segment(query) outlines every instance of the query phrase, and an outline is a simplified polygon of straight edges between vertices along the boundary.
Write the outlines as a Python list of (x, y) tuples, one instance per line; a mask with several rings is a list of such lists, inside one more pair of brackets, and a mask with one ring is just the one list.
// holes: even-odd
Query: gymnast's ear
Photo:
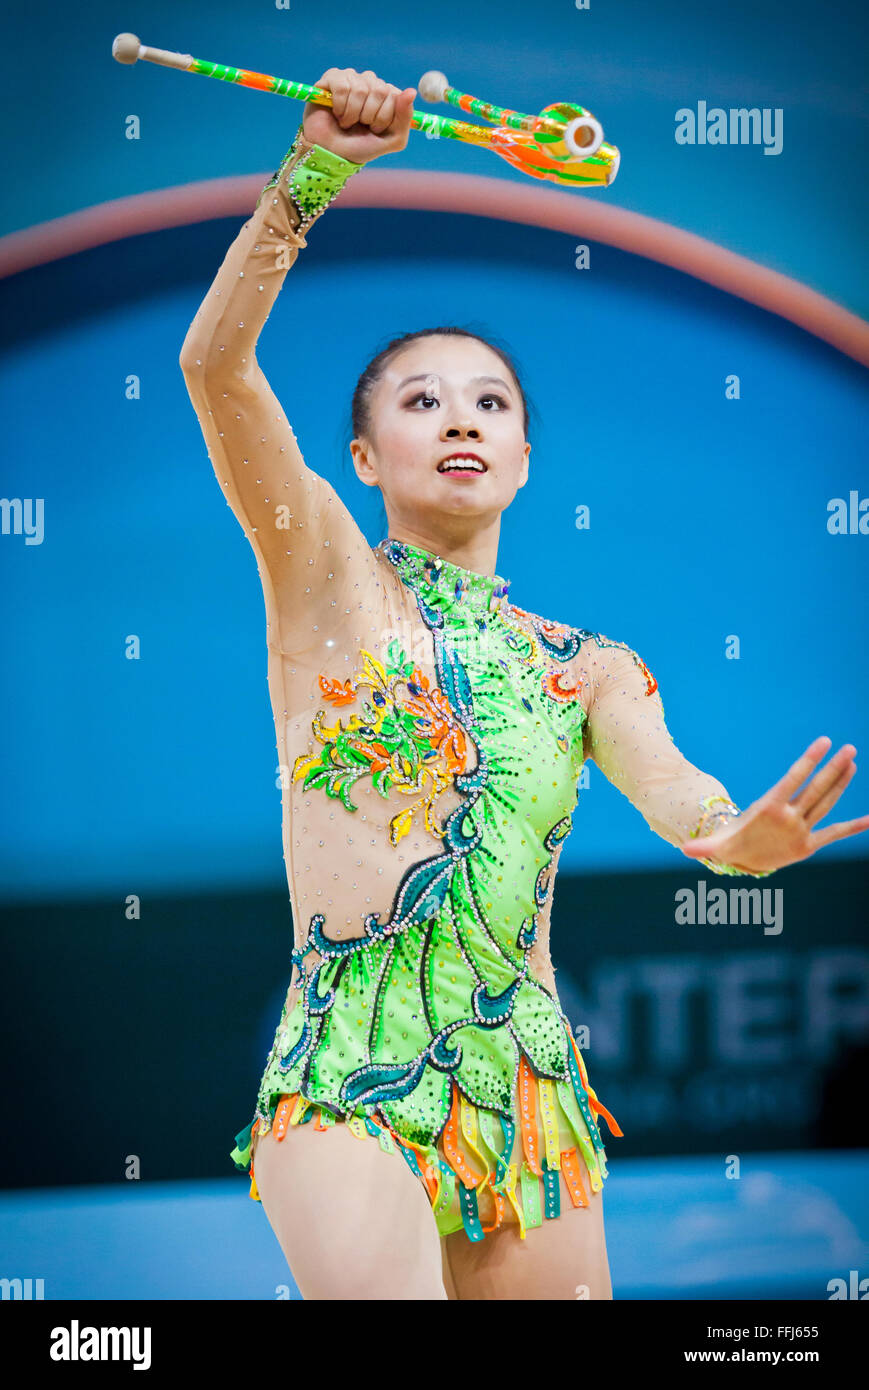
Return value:
[(530, 443), (526, 443), (525, 447), (524, 456), (521, 467), (517, 488), (523, 487), (528, 480), (529, 472), (529, 458), (531, 447)]
[(379, 486), (379, 479), (375, 468), (369, 457), (369, 446), (367, 440), (355, 438), (351, 441), (349, 445), (353, 461), (354, 468), (359, 479), (366, 485), (371, 487)]

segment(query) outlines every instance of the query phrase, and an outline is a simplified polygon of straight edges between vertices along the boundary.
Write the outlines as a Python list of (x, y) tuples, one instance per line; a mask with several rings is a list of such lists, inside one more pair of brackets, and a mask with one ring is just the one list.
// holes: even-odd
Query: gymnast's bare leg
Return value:
[(310, 1125), (290, 1126), (283, 1140), (276, 1140), (271, 1131), (255, 1137), (254, 1158), (255, 1180), (265, 1211), (304, 1300), (446, 1300), (440, 1240), (429, 1200), (420, 1182), (397, 1153), (386, 1154), (375, 1141), (359, 1140), (340, 1122), (323, 1132)]
[(562, 1182), (561, 1216), (527, 1232), (524, 1240), (520, 1237), (518, 1225), (502, 1226), (474, 1243), (461, 1230), (443, 1238), (445, 1260), (455, 1297), (461, 1301), (482, 1300), (612, 1300), (612, 1287), (604, 1234), (603, 1191), (589, 1194), (589, 1207), (573, 1208)]

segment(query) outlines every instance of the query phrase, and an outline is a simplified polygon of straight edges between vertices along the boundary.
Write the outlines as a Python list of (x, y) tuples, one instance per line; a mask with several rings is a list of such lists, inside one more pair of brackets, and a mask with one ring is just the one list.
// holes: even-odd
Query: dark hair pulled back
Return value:
[(479, 333), (468, 327), (446, 325), (412, 331), (394, 338), (378, 351), (365, 368), (359, 378), (352, 397), (351, 416), (351, 426), (353, 437), (371, 437), (371, 400), (373, 392), (386, 367), (399, 352), (414, 341), (431, 336), (462, 336), (474, 339), (493, 350), (502, 360), (515, 381), (523, 405), (523, 429), (527, 440), (529, 432), (529, 417), (534, 408), (528, 401), (520, 379), (519, 371), (510, 352), (503, 343)]

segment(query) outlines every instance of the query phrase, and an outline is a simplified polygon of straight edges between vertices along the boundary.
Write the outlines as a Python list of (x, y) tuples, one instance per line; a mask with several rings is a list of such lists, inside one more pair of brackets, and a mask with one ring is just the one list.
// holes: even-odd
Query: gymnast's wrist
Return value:
[[(690, 834), (690, 838), (704, 838), (741, 816), (742, 812), (735, 804), (727, 798), (715, 795), (701, 799), (699, 806), (703, 813), (698, 824)], [(700, 858), (698, 862), (717, 874), (735, 876), (746, 876), (760, 878), (768, 876), (772, 871), (754, 871), (737, 866), (706, 858)]]
[(297, 230), (303, 232), (336, 198), (350, 177), (364, 167), (306, 138), (301, 124), (289, 150), (277, 170), (261, 192), (257, 207), (269, 190), (282, 188), (295, 211), (298, 221)]

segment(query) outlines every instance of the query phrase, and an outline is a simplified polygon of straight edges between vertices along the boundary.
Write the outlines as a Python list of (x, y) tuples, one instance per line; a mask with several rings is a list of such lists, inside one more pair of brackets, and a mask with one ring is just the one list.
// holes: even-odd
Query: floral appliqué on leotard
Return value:
[(443, 693), (408, 659), (397, 641), (389, 643), (386, 667), (367, 650), (361, 650), (362, 670), (344, 683), (320, 674), (319, 686), (325, 700), (337, 707), (353, 703), (366, 688), (371, 696), (363, 703), (363, 712), (328, 726), (323, 710), (313, 720), (313, 734), (323, 746), (319, 753), (301, 755), (294, 764), (293, 781), (304, 778), (304, 789), (323, 789), (330, 797), (339, 798), (349, 812), (357, 809), (349, 793), (359, 779), (370, 776), (374, 789), (386, 799), (393, 789), (416, 800), (389, 820), (390, 841), (395, 847), (411, 828), (414, 814), (423, 809), (427, 831), (442, 839), (445, 831), (433, 815), (433, 802), (465, 767), (470, 743)]

